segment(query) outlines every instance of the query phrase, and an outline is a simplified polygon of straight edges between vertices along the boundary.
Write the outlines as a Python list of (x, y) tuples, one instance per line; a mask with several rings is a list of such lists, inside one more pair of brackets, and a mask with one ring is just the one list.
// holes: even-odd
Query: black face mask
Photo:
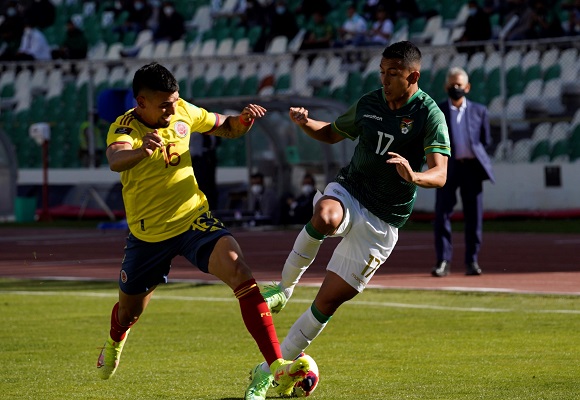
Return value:
[(454, 100), (458, 100), (465, 96), (465, 90), (461, 88), (452, 87), (447, 90), (447, 92), (449, 97)]

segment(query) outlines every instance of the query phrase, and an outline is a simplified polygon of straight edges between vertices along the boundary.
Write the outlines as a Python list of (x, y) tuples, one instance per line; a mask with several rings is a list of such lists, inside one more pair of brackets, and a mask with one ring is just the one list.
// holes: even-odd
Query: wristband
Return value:
[(247, 126), (247, 127), (252, 125), (254, 121), (253, 117), (252, 119), (251, 117), (250, 121), (245, 121), (242, 116), (241, 114), (239, 117), (239, 121), (242, 125)]

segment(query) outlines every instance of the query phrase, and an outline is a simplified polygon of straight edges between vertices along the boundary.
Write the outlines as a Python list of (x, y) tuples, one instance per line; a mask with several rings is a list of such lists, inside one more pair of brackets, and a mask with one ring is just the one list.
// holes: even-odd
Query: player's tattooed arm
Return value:
[(252, 126), (255, 119), (263, 117), (267, 111), (264, 107), (256, 104), (248, 104), (239, 115), (231, 115), (227, 116), (218, 114), (219, 120), (223, 121), (213, 133), (214, 135), (226, 138), (237, 138), (242, 136), (248, 132)]

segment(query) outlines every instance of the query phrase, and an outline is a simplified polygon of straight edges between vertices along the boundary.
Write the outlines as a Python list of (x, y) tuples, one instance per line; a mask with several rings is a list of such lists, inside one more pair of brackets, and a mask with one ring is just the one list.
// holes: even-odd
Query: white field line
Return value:
[[(358, 301), (354, 300), (344, 304), (347, 306), (382, 307), (391, 308), (404, 308), (424, 310), (454, 311), (463, 312), (497, 313), (520, 312), (531, 314), (580, 314), (580, 310), (551, 310), (547, 309), (525, 310), (521, 310), (505, 308), (463, 307), (439, 306), (435, 305), (415, 304), (386, 302), (364, 301)], [(42, 296), (64, 296), (87, 297), (110, 298), (117, 298), (117, 293), (77, 292), (43, 291), (0, 291), (0, 296), (7, 295)], [(232, 302), (236, 300), (232, 297), (225, 298), (221, 297), (174, 296), (157, 295), (153, 297), (157, 300), (183, 301), (196, 302)], [(292, 299), (292, 302), (299, 303), (310, 304), (313, 300), (299, 299)]]

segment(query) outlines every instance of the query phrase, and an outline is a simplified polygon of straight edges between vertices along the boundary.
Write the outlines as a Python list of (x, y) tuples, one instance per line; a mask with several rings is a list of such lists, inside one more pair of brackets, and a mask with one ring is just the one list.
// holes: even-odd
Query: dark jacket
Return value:
[[(490, 130), (489, 118), (487, 108), (482, 104), (466, 100), (467, 104), (464, 117), (467, 121), (468, 133), (470, 137), (471, 148), (476, 158), (479, 162), (481, 166), (481, 179), (485, 180), (489, 179), (493, 184), (495, 181), (491, 161), (486, 149), (492, 142)], [(453, 134), (450, 122), (450, 109), (448, 99), (438, 104), (444, 114), (449, 128), (449, 133), (451, 141), (451, 159), (447, 166), (450, 172), (454, 167)]]

